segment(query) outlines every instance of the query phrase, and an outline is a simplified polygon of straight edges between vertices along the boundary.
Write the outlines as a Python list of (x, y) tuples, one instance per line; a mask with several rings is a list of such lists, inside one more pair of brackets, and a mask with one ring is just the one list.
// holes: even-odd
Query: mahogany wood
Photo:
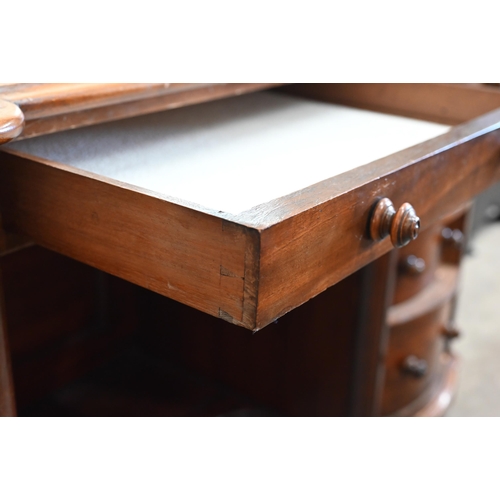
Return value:
[[(428, 142), (351, 172), (323, 182), (240, 215), (239, 219), (256, 226), (261, 230), (260, 243), (260, 273), (258, 299), (257, 328), (262, 327), (303, 302), (389, 250), (392, 244), (387, 240), (373, 243), (366, 237), (368, 219), (373, 200), (386, 195), (397, 205), (409, 200), (415, 207), (424, 228), (429, 226), (489, 185), (500, 178), (500, 133), (495, 132), (463, 142), (455, 134), (465, 138), (466, 130), (477, 126), (477, 121), (466, 125), (457, 127), (451, 134), (456, 137), (457, 143), (447, 134)], [(414, 162), (410, 159), (417, 151), (423, 156)], [(488, 116), (495, 122), (500, 116), (500, 111)], [(395, 169), (386, 168), (392, 164)]]
[(500, 107), (500, 89), (479, 84), (383, 84), (373, 84), (300, 84), (284, 87), (281, 91), (312, 98), (367, 109), (454, 125), (470, 120)]
[(39, 247), (35, 246), (4, 255), (0, 258), (1, 286), (5, 294), (5, 305), (3, 312), (5, 331), (8, 335), (16, 393), (17, 405), (20, 410), (37, 399), (80, 376), (90, 369), (107, 360), (114, 350), (135, 330), (137, 323), (134, 286), (70, 259)]
[[(412, 242), (407, 246), (397, 251), (398, 271), (394, 296), (393, 303), (396, 304), (408, 299), (416, 294), (425, 287), (431, 283), (434, 278), (435, 272), (439, 264), (441, 255), (441, 224), (435, 224), (419, 235), (418, 239)], [(423, 260), (425, 268), (419, 273), (411, 273), (408, 269), (406, 262), (410, 255)]]
[[(0, 160), (14, 176), (10, 177), (13, 182), (2, 182), (0, 193), (6, 229), (20, 230), (42, 245), (137, 284), (141, 285), (216, 316), (239, 324), (252, 325), (255, 319), (256, 265), (257, 231), (159, 198), (155, 194), (132, 190), (125, 185), (104, 182), (91, 175), (82, 175), (74, 169), (45, 165), (19, 157), (4, 157), (2, 152)], [(15, 215), (11, 210), (16, 206), (22, 211)]]
[[(166, 83), (148, 84), (88, 84), (18, 84), (0, 85), (0, 99), (14, 103), (24, 112), (26, 121), (23, 132), (18, 138), (26, 138), (108, 121), (189, 105), (274, 87), (280, 84), (253, 83), (249, 84)], [(1, 117), (0, 119), (0, 137), (1, 135)]]
[(141, 341), (156, 358), (179, 364), (208, 378), (213, 379), (252, 399), (258, 406), (268, 408), (280, 415), (325, 416), (350, 415), (354, 348), (354, 334), (363, 312), (357, 298), (364, 271), (352, 275), (264, 329), (254, 334), (191, 309), (145, 290), (142, 297), (142, 319)]
[(1, 205), (6, 228), (23, 233), (43, 245), (209, 313), (253, 330), (260, 329), (388, 251), (390, 241), (372, 242), (367, 236), (367, 224), (372, 203), (379, 197), (388, 195), (398, 206), (407, 201), (413, 202), (425, 228), (500, 178), (500, 110), (460, 126), (435, 139), (234, 216), (181, 206), (165, 197), (67, 167), (18, 153), (0, 152), (2, 182), (0, 187)]
[(433, 281), (419, 292), (405, 301), (392, 306), (388, 309), (387, 316), (387, 322), (389, 326), (393, 326), (400, 325), (426, 314), (434, 308), (440, 306), (442, 303), (450, 301), (456, 291), (457, 286), (458, 270), (457, 266), (445, 265), (441, 265), (436, 271)]
[(380, 361), (385, 359), (387, 347), (389, 331), (386, 321), (386, 312), (392, 300), (396, 273), (396, 251), (391, 251), (359, 271), (362, 277), (359, 289), (358, 296), (359, 320), (354, 334), (355, 342), (355, 352), (352, 363), (353, 369), (353, 380), (351, 392), (351, 401), (350, 416), (368, 416), (379, 415), (383, 386), (385, 365)]
[[(383, 317), (391, 296), (395, 253), (388, 254), (389, 242), (370, 243), (367, 225), (370, 208), (379, 197), (388, 196), (398, 205), (411, 200), (426, 229), (500, 177), (500, 110), (461, 126), (436, 139), (226, 219), (215, 213), (177, 204), (174, 200), (77, 171), (72, 168), (17, 154), (0, 153), (0, 202), (6, 228), (26, 235), (54, 249), (231, 322), (256, 330), (270, 324), (256, 336), (143, 290), (143, 320), (152, 333), (140, 334), (160, 358), (159, 338), (167, 358), (228, 385), (261, 404), (286, 415), (439, 414), (453, 381), (453, 363), (444, 362), (442, 326), (448, 324), (456, 282), (456, 270), (439, 268), (436, 280), (413, 297), (391, 308), (387, 319), (393, 329), (389, 338)], [(41, 396), (43, 388), (75, 377), (104, 353), (100, 328), (82, 331), (77, 338), (49, 330), (38, 337), (25, 324), (19, 337), (9, 325), (9, 336), (13, 341), (14, 379), (36, 381), (34, 389), (19, 383), (22, 404)], [(89, 91), (91, 108), (74, 96), (50, 106), (49, 99), (31, 108), (31, 131), (36, 134), (142, 113), (212, 98), (205, 87), (190, 87), (160, 96), (155, 89), (136, 89), (115, 100)], [(424, 88), (399, 86), (390, 100), (374, 87), (369, 96), (352, 85), (353, 104), (386, 111), (384, 102), (391, 102), (393, 112), (453, 123), (483, 112), (481, 106), (492, 108), (498, 96), (472, 86), (456, 86), (453, 96), (469, 96), (472, 101), (451, 112), (420, 101), (422, 115), (409, 95)], [(423, 378), (409, 380), (400, 369), (402, 360), (411, 353), (428, 361), (429, 371)], [(309, 86), (312, 97), (336, 100), (340, 86)], [(111, 336), (116, 339), (133, 324), (120, 307), (116, 314), (123, 320)], [(375, 283), (384, 283), (378, 298), (359, 297), (359, 289), (372, 290)], [(327, 288), (325, 292), (274, 323), (275, 319)], [(8, 380), (7, 400), (13, 405), (12, 383), (0, 373), (0, 384)], [(387, 351), (387, 375), (384, 382), (382, 361)], [(67, 320), (79, 320), (69, 308)], [(15, 308), (10, 297), (6, 309)], [(13, 252), (1, 258), (15, 259)]]
[(458, 360), (452, 355), (445, 353), (441, 353), (439, 361), (439, 366), (435, 375), (434, 379), (428, 389), (406, 406), (389, 415), (396, 417), (406, 417), (410, 416), (421, 417), (439, 417), (444, 415), (452, 402), (456, 390), (457, 382)]
[[(392, 327), (389, 336), (389, 343), (385, 365), (384, 389), (382, 399), (382, 415), (390, 414), (408, 405), (431, 385), (439, 372), (439, 358), (444, 349), (444, 342), (441, 335), (441, 326), (448, 321), (450, 306), (449, 302), (444, 305), (418, 317)], [(423, 376), (415, 376), (403, 369), (404, 361), (409, 356), (414, 356), (425, 361), (427, 368)]]
[(10, 354), (7, 336), (7, 331), (5, 319), (5, 310), (3, 292), (1, 285), (2, 277), (1, 270), (0, 273), (0, 417), (16, 415), (16, 408), (12, 376)]

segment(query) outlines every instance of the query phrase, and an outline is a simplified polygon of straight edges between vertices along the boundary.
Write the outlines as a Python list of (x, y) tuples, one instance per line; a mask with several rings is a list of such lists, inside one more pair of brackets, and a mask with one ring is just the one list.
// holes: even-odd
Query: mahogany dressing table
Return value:
[[(456, 380), (456, 362), (449, 343), (458, 333), (452, 321), (457, 289), (458, 267), (465, 240), (467, 215), (473, 197), (500, 179), (500, 91), (483, 85), (325, 84), (195, 84), (51, 85), (17, 84), (0, 87), (0, 134), (5, 144), (0, 152), (0, 211), (3, 227), (1, 252), (3, 293), (0, 388), (1, 414), (15, 415), (15, 392), (24, 405), (81, 376), (132, 334), (160, 359), (238, 394), (237, 404), (220, 397), (204, 414), (265, 412), (282, 415), (441, 415), (449, 405)], [(44, 293), (54, 299), (37, 321), (26, 321), (28, 303), (41, 303)], [(79, 341), (91, 320), (106, 334)], [(7, 344), (12, 345), (13, 384)], [(15, 289), (22, 273), (24, 292)]]

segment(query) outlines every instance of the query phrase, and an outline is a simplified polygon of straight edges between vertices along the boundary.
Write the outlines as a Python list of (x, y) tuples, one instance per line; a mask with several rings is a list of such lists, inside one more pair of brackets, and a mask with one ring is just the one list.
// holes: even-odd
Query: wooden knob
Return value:
[(442, 236), (445, 243), (449, 244), (458, 249), (462, 249), (465, 239), (464, 235), (462, 231), (458, 229), (452, 229), (448, 227), (444, 227), (442, 231)]
[(452, 323), (442, 327), (442, 334), (446, 339), (451, 340), (455, 339), (459, 337), (460, 337), (460, 330)]
[(0, 145), (11, 140), (18, 136), (22, 131), (24, 127), (24, 116), (20, 108), (16, 104), (0, 99)]
[(406, 357), (401, 366), (402, 371), (416, 378), (421, 378), (426, 374), (427, 370), (427, 363), (425, 360), (413, 355), (410, 355)]
[(410, 255), (400, 263), (400, 270), (402, 273), (414, 276), (421, 274), (425, 271), (426, 265), (424, 259), (416, 257), (415, 255)]
[(369, 228), (371, 238), (375, 241), (381, 240), (390, 235), (393, 245), (397, 248), (403, 247), (413, 240), (417, 237), (420, 229), (420, 220), (411, 204), (405, 203), (396, 211), (392, 202), (387, 198), (383, 198), (377, 202), (372, 211)]

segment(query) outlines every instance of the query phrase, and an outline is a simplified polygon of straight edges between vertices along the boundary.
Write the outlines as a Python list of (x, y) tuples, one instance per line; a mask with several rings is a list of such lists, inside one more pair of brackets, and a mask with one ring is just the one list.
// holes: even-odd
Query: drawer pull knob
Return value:
[(377, 202), (372, 211), (369, 228), (371, 238), (376, 241), (381, 240), (390, 235), (393, 245), (397, 248), (403, 247), (413, 240), (417, 237), (420, 229), (420, 220), (411, 204), (405, 203), (396, 211), (392, 202), (387, 198), (383, 198)]
[(457, 338), (460, 337), (460, 331), (454, 324), (450, 324), (446, 326), (443, 326), (442, 331), (442, 335), (448, 340), (452, 340)]
[(416, 378), (421, 378), (426, 374), (427, 370), (427, 363), (425, 360), (412, 355), (406, 357), (402, 364), (401, 368), (404, 373), (411, 375)]
[(425, 270), (426, 266), (424, 259), (416, 257), (415, 255), (410, 255), (400, 263), (400, 267), (401, 271), (406, 274), (414, 276), (422, 274)]
[(442, 231), (442, 236), (445, 243), (452, 245), (457, 249), (461, 249), (464, 243), (464, 235), (462, 231), (458, 229), (452, 229), (448, 227), (444, 227)]

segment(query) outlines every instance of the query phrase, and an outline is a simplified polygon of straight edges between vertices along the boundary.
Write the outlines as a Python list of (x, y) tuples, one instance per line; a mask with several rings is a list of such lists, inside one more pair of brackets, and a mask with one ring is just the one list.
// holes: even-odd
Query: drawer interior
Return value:
[(10, 144), (7, 148), (79, 169), (92, 174), (154, 192), (185, 205), (200, 207), (211, 212), (240, 213), (253, 207), (299, 190), (447, 132), (449, 126), (270, 92), (260, 92), (174, 110), (43, 136)]

